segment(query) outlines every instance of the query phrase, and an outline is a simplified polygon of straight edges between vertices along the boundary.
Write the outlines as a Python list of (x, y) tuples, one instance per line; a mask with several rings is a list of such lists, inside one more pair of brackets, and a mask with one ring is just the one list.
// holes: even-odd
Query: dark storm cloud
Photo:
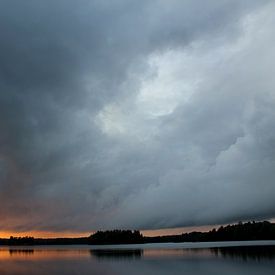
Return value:
[(28, 230), (87, 230), (109, 227), (154, 228), (226, 222), (253, 217), (264, 218), (274, 217), (274, 139), (274, 66), (272, 62), (274, 39), (273, 23), (274, 5), (266, 1), (204, 1), (203, 6), (197, 1), (16, 1), (0, 2), (0, 171), (1, 229)]

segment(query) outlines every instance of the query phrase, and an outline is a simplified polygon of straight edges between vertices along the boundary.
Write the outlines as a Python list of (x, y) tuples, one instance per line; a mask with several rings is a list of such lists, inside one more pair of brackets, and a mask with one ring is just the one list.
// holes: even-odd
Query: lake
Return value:
[(54, 275), (61, 274), (67, 274), (71, 275), (80, 274), (99, 274), (103, 275), (120, 274), (149, 274), (167, 274), (218, 275), (242, 275), (247, 274), (254, 275), (259, 274), (270, 275), (274, 275), (275, 265), (275, 241), (257, 241), (255, 242), (230, 242), (208, 243), (181, 243), (130, 245), (108, 246), (36, 246), (14, 247), (0, 247), (0, 275), (42, 275), (49, 274)]

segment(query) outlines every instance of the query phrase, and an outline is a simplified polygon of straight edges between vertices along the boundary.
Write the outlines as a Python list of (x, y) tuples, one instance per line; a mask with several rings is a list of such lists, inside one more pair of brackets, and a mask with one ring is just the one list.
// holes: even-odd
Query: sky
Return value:
[(147, 230), (203, 226), (230, 223), (242, 220), (261, 220), (275, 218), (275, 2), (266, 0), (196, 0), (46, 0), (0, 0), (0, 232), (68, 232), (75, 233), (120, 228)]

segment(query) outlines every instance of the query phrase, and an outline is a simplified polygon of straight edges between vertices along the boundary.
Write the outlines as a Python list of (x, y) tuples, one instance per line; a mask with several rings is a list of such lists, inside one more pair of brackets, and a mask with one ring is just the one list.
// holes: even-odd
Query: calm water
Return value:
[(54, 274), (99, 274), (103, 275), (114, 274), (185, 274), (200, 275), (204, 274), (219, 275), (223, 275), (232, 274), (237, 275), (254, 274), (275, 275), (275, 242), (246, 242), (242, 243), (222, 243), (170, 244), (137, 245), (121, 246), (107, 246), (103, 247), (89, 246), (64, 246), (30, 247), (0, 247), (0, 274), (3, 275), (9, 274), (16, 275), (26, 274), (31, 275)]

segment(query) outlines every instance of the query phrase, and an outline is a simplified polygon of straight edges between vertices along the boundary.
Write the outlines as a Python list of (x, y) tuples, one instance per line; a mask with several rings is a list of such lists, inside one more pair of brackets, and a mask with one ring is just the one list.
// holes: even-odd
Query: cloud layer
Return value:
[(275, 18), (275, 4), (271, 1), (206, 0), (201, 4), (192, 0), (112, 1), (65, 0), (53, 1), (4, 1), (0, 3), (0, 199), (0, 230), (47, 230), (56, 231), (69, 230), (84, 231), (102, 228), (126, 228), (148, 229), (223, 223), (246, 219), (271, 218), (275, 216), (275, 91)]

